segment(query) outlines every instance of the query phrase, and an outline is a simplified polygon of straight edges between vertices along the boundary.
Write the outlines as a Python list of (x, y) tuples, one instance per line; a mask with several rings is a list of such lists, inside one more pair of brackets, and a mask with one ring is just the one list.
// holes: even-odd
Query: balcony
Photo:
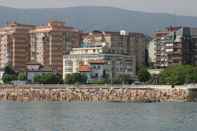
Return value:
[(182, 55), (182, 51), (177, 51), (172, 53), (175, 55)]
[(166, 52), (173, 52), (173, 49), (166, 49)]

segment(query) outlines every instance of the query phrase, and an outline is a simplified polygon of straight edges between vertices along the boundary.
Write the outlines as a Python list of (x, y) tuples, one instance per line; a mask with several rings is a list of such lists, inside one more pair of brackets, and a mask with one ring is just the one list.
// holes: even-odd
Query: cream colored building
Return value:
[(129, 38), (128, 33), (125, 32), (127, 31), (122, 31), (118, 32), (97, 32), (83, 33), (82, 36), (82, 41), (84, 46), (92, 47), (105, 46), (106, 49), (108, 49), (108, 52), (112, 54), (128, 54), (128, 36)]
[(156, 43), (157, 43), (154, 39), (150, 41), (148, 47), (149, 63), (154, 64), (152, 63), (156, 63)]
[(82, 36), (82, 40), (84, 45), (85, 43), (85, 46), (95, 46), (104, 45), (107, 50), (108, 48), (108, 52), (111, 54), (117, 54), (128, 55), (132, 57), (132, 61), (135, 61), (136, 65), (136, 66), (140, 66), (146, 64), (145, 61), (146, 56), (145, 52), (147, 41), (145, 35), (141, 33), (135, 33), (127, 32), (123, 30), (119, 31), (121, 32), (101, 32), (97, 31), (89, 33), (83, 33)]
[[(111, 78), (119, 77), (121, 75), (127, 75), (131, 78), (135, 77), (135, 62), (132, 61), (133, 58), (131, 56), (119, 54), (112, 54), (108, 52), (109, 50), (104, 46), (99, 46), (97, 47), (91, 47), (75, 48), (71, 51), (69, 55), (65, 55), (64, 57), (63, 64), (63, 76), (64, 80), (67, 74), (88, 72), (90, 77), (93, 76), (96, 80), (95, 76), (98, 76), (99, 81), (105, 73), (106, 74)], [(104, 43), (101, 44), (105, 45)], [(91, 79), (93, 78), (88, 78)]]

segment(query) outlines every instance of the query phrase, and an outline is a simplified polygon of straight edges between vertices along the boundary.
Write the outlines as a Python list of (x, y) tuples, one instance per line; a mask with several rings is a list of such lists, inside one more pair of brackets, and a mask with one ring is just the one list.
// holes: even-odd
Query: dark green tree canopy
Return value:
[(190, 83), (196, 83), (197, 81), (197, 68), (196, 66), (188, 65), (175, 65), (177, 66), (172, 66), (167, 68), (163, 71), (161, 72), (160, 77), (160, 82), (161, 84), (165, 84), (180, 85)]
[(140, 67), (137, 73), (137, 74), (139, 81), (144, 82), (148, 81), (149, 79), (150, 81), (151, 76), (147, 69), (144, 67)]
[(4, 69), (4, 73), (2, 79), (4, 83), (9, 84), (11, 81), (16, 80), (17, 80), (17, 74), (10, 65), (7, 65)]
[(65, 79), (65, 83), (68, 84), (74, 84), (78, 83), (82, 84), (86, 84), (87, 80), (87, 76), (84, 74), (79, 73), (75, 73), (73, 74), (68, 74)]
[(43, 73), (43, 74), (35, 76), (33, 79), (34, 82), (40, 84), (62, 84), (62, 79), (61, 75), (57, 74), (49, 73)]
[(7, 65), (4, 69), (4, 74), (7, 74), (12, 75), (16, 74), (16, 73), (13, 68), (9, 65)]
[(16, 75), (4, 74), (2, 79), (5, 84), (10, 84), (11, 81), (16, 80), (17, 80), (17, 76)]

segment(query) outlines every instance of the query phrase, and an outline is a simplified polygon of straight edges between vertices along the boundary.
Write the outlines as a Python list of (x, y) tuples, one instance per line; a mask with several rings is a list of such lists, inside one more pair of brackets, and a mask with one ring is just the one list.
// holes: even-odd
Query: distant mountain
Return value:
[(79, 7), (60, 8), (54, 9), (18, 9), (0, 6), (0, 25), (5, 25), (7, 21), (15, 20), (19, 22), (25, 23), (38, 24), (46, 24), (48, 20), (54, 19), (66, 21), (67, 25), (71, 25), (79, 28), (84, 31), (101, 30), (114, 31), (118, 31), (122, 29), (132, 32), (142, 32), (148, 34), (154, 31), (164, 27), (172, 25), (193, 26), (197, 26), (197, 17), (183, 16), (177, 16), (169, 14), (159, 13), (148, 13), (135, 11), (125, 10), (117, 8), (107, 7), (97, 7), (91, 6), (83, 7), (85, 6)]

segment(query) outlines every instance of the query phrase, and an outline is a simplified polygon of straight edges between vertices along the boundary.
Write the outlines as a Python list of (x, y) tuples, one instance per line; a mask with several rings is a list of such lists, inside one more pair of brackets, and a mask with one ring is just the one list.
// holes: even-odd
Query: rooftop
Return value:
[(108, 63), (104, 60), (92, 60), (88, 62), (91, 64), (104, 64)]
[(91, 72), (91, 67), (88, 65), (80, 65), (79, 70), (81, 72)]

